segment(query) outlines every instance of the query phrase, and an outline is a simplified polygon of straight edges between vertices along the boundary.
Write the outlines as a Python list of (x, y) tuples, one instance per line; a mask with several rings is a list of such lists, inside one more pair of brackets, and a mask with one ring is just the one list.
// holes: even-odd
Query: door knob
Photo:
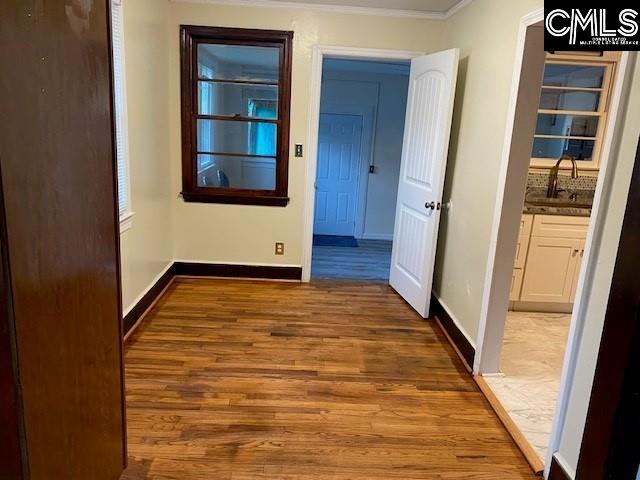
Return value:
[(432, 201), (430, 202), (426, 202), (425, 204), (425, 208), (428, 209), (435, 210), (436, 206), (436, 202)]

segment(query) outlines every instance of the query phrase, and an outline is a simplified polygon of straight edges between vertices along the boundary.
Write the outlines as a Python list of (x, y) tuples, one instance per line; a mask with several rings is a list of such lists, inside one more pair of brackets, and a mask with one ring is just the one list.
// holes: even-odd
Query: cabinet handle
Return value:
[(574, 249), (573, 252), (573, 256), (575, 256), (579, 254), (580, 252), (580, 250), (578, 249)]

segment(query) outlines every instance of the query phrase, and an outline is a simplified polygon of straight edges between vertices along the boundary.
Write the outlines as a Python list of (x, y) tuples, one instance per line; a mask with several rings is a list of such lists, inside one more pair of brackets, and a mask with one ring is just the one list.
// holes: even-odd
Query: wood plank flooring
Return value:
[(392, 241), (368, 240), (358, 240), (359, 247), (314, 246), (312, 252), (312, 279), (345, 279), (379, 281), (388, 281), (389, 277), (392, 248)]
[(509, 480), (536, 478), (434, 322), (420, 319), (398, 295), (383, 284), (319, 281), (311, 284), (193, 279), (177, 279), (126, 345), (127, 414), (130, 466), (122, 479), (139, 480), (356, 479), (492, 479)]

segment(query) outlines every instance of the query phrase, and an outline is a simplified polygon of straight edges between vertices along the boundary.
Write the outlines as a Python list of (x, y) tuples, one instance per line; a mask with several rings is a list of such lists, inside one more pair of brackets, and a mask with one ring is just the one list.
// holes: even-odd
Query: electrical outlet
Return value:
[(284, 243), (282, 242), (276, 242), (275, 245), (275, 255), (284, 255)]

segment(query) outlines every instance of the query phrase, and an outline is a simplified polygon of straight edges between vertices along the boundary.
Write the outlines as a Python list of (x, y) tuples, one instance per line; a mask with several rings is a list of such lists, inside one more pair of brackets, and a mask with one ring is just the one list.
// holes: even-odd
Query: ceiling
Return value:
[(383, 9), (413, 11), (423, 13), (444, 13), (462, 0), (285, 0), (292, 3), (299, 3), (324, 5), (328, 4), (346, 7), (361, 7)]
[[(451, 9), (461, 8), (473, 0), (235, 0), (233, 4), (262, 4), (266, 6), (270, 4), (281, 7), (298, 5), (302, 8), (320, 9), (325, 10), (350, 11), (354, 13), (370, 13), (368, 14), (410, 16), (430, 18), (437, 18), (447, 16), (452, 13)], [(232, 3), (228, 0), (207, 0), (215, 2)]]

